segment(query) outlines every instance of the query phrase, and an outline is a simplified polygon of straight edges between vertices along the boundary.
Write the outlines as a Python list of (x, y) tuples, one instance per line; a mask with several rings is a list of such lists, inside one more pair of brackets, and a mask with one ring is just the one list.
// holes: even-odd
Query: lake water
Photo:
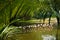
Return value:
[(51, 35), (42, 35), (43, 40), (56, 40), (56, 37)]
[[(56, 34), (56, 29), (52, 29), (52, 26), (51, 28), (49, 27), (36, 27), (38, 28), (34, 27), (28, 32), (28, 30), (26, 33), (24, 29), (23, 33), (21, 27), (20, 26), (19, 28), (12, 29), (14, 30), (5, 37), (4, 36), (4, 40), (56, 40), (56, 36), (55, 38)], [(33, 30), (32, 31), (32, 29), (33, 29)], [(19, 32), (19, 30), (20, 30), (20, 31)], [(52, 35), (51, 36), (51, 34), (52, 34)], [(54, 35), (54, 36), (53, 37), (53, 35)]]

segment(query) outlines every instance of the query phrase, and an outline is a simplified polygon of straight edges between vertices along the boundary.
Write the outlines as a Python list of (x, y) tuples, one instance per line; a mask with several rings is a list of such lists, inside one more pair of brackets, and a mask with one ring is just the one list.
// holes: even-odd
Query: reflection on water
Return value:
[(43, 40), (56, 40), (56, 37), (51, 35), (42, 35)]

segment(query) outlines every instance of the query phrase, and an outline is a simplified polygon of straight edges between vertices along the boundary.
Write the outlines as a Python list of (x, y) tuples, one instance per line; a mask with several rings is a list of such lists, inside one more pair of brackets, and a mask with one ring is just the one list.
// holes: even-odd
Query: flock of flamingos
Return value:
[(48, 25), (50, 24), (32, 24), (34, 25), (29, 25), (16, 27), (17, 28), (22, 28), (24, 32), (25, 31), (28, 32), (33, 30), (34, 31), (36, 32), (36, 30), (43, 31), (41, 30), (48, 31), (52, 31), (53, 27), (54, 29), (53, 24)]

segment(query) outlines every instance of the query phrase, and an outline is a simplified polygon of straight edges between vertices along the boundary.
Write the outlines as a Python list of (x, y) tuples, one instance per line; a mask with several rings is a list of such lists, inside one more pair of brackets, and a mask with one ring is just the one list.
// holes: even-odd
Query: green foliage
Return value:
[[(13, 20), (18, 19), (27, 20), (32, 19), (35, 14), (35, 13), (34, 12), (37, 11), (36, 15), (37, 13), (37, 16), (38, 14), (40, 19), (42, 16), (39, 16), (41, 15), (45, 16), (44, 15), (45, 13), (51, 10), (49, 4), (50, 3), (46, 0), (42, 1), (44, 0), (0, 0), (0, 4), (1, 2), (0, 7), (0, 16), (1, 14), (0, 19), (0, 24), (2, 24), (2, 23), (6, 25), (7, 25), (13, 21)], [(41, 12), (40, 13), (40, 11), (41, 11)]]
[[(2, 28), (1, 33), (2, 33), (2, 31), (4, 31), (7, 26), (7, 25), (10, 25), (12, 23), (16, 22), (16, 21), (19, 21), (19, 20), (26, 20), (26, 21), (32, 19), (34, 17), (40, 19), (40, 18), (43, 18), (44, 21), (46, 17), (52, 18), (51, 17), (53, 13), (56, 13), (56, 11), (55, 12), (53, 8), (55, 5), (53, 5), (54, 3), (51, 3), (52, 1), (49, 0), (49, 1), (48, 0), (0, 0), (0, 26), (4, 28)], [(58, 4), (58, 6), (56, 6), (56, 8), (60, 9), (59, 7), (60, 6), (59, 1), (56, 0), (55, 3)], [(51, 12), (51, 16), (50, 13), (48, 14), (48, 12)], [(2, 26), (2, 25), (6, 25), (5, 27)], [(52, 7), (51, 5), (53, 5)], [(8, 27), (7, 29), (9, 29)], [(50, 4), (52, 4), (50, 5)], [(58, 15), (58, 14), (57, 15)], [(19, 20), (18, 20), (19, 19)], [(8, 26), (9, 27), (9, 26)]]
[[(49, 2), (46, 0), (43, 1), (43, 0), (32, 0), (32, 1), (31, 0), (10, 0), (10, 1), (6, 0), (5, 2), (4, 1), (1, 1), (1, 5), (4, 5), (4, 6), (2, 6), (3, 8), (0, 9), (0, 11), (2, 11), (2, 12), (0, 12), (0, 13), (2, 13), (4, 19), (3, 22), (6, 24), (10, 23), (12, 21), (16, 19), (26, 19), (26, 20), (31, 19), (34, 16), (35, 13), (34, 13), (34, 11), (37, 11), (37, 13), (39, 12), (38, 16), (40, 14), (41, 15), (40, 11), (42, 10), (43, 13), (42, 14), (45, 14), (47, 12), (51, 10), (50, 6), (49, 6)], [(4, 3), (3, 2), (4, 2)], [(5, 2), (6, 2), (6, 3)], [(4, 4), (5, 3), (5, 4)], [(5, 14), (5, 15), (4, 15)]]

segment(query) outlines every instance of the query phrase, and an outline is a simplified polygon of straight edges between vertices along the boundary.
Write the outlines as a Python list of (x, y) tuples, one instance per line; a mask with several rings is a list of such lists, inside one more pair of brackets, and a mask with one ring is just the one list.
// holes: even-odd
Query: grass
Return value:
[(58, 31), (58, 40), (60, 40), (60, 28)]
[[(21, 20), (18, 22), (22, 22), (33, 23), (43, 23), (43, 19), (32, 19), (30, 20)], [(51, 23), (53, 23), (57, 22), (56, 18), (51, 18)], [(48, 23), (49, 22), (49, 18), (46, 18), (45, 21), (45, 23)]]

